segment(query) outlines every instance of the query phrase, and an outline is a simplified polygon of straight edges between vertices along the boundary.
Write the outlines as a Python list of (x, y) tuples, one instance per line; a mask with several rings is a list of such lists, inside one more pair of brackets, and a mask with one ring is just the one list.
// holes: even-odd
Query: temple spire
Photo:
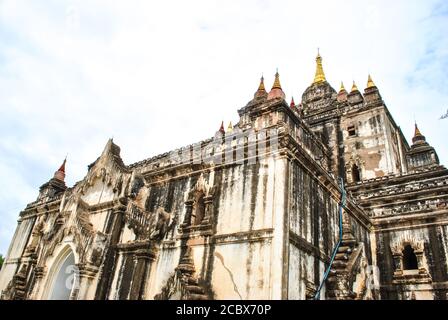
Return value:
[(414, 136), (412, 139), (412, 141), (414, 145), (419, 144), (426, 144), (426, 137), (423, 135), (422, 134), (417, 125), (417, 123), (415, 123), (415, 127)]
[(259, 86), (257, 90), (254, 95), (254, 98), (258, 98), (265, 97), (267, 94), (264, 83), (264, 79), (263, 74), (261, 77)]
[(376, 86), (373, 81), (370, 74), (368, 76), (367, 88), (372, 88), (376, 87)]
[(337, 100), (340, 102), (346, 101), (347, 100), (347, 96), (348, 94), (346, 90), (342, 81), (341, 82), (341, 86), (337, 96)]
[(65, 158), (62, 164), (56, 172), (55, 171), (54, 178), (59, 180), (61, 181), (64, 181), (65, 177), (65, 172), (66, 158)]
[(271, 90), (269, 93), (267, 98), (268, 100), (276, 98), (280, 98), (285, 99), (285, 95), (281, 87), (281, 86), (279, 78), (278, 68), (275, 75), (275, 80)]
[(415, 130), (414, 137), (422, 136), (422, 135), (417, 125), (417, 123), (415, 123)]
[(224, 121), (222, 121), (219, 131), (220, 132), (225, 133), (224, 125)]
[(275, 75), (275, 80), (271, 90), (274, 89), (282, 89), (281, 86), (279, 78), (278, 68)]
[(264, 84), (264, 79), (263, 74), (260, 80), (260, 83), (257, 91), (259, 91), (266, 92)]
[(359, 91), (357, 86), (354, 80), (353, 82), (353, 86), (352, 84), (351, 92)]
[(290, 105), (291, 108), (294, 108), (296, 106), (294, 100), (294, 98), (292, 97)]
[(232, 132), (233, 130), (233, 126), (231, 121), (230, 120), (227, 130), (227, 132)]
[(318, 49), (318, 54), (316, 58), (316, 70), (315, 77), (313, 83), (314, 84), (316, 84), (321, 83), (326, 81), (326, 79), (323, 68), (322, 62), (322, 58), (320, 55), (319, 51)]

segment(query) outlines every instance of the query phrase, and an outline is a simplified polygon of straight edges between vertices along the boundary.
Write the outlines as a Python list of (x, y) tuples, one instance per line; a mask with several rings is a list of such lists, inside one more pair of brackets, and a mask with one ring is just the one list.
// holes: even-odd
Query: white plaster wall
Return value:
[[(246, 176), (243, 180), (243, 164), (223, 171), (223, 185), (227, 186), (222, 190), (219, 202), (217, 234), (230, 234), (262, 229), (274, 228), (271, 239), (263, 240), (257, 239), (250, 243), (246, 240), (239, 242), (237, 235), (216, 245), (213, 260), (212, 287), (215, 292), (217, 299), (240, 299), (240, 294), (243, 299), (281, 299), (283, 268), (283, 252), (284, 238), (283, 222), (285, 209), (285, 166), (286, 160), (270, 157), (261, 162), (259, 169), (255, 172), (246, 167)], [(170, 249), (162, 247), (152, 269), (146, 293), (146, 298), (151, 299), (161, 291), (166, 282), (172, 275), (179, 262), (180, 248)], [(200, 276), (205, 262), (209, 259), (209, 255), (202, 244), (191, 245), (196, 272), (196, 276)], [(258, 176), (257, 182), (253, 196), (252, 178), (254, 174)], [(121, 242), (133, 238), (126, 234), (131, 231), (124, 230)], [(251, 212), (251, 200), (255, 198), (255, 210)], [(182, 210), (181, 222), (185, 210)], [(231, 273), (234, 278), (231, 280)]]
[(120, 243), (125, 243), (133, 241), (136, 239), (136, 236), (133, 230), (131, 230), (128, 226), (128, 224), (125, 224), (122, 232), (121, 235)]
[(115, 265), (115, 270), (112, 283), (111, 284), (111, 289), (109, 293), (109, 299), (113, 300), (118, 299), (118, 293), (119, 283), (121, 279), (120, 275), (121, 269), (123, 262), (123, 258), (121, 254), (119, 254), (116, 260)]
[[(306, 300), (306, 283), (308, 282), (312, 284), (315, 282), (314, 275), (314, 264), (315, 258), (299, 249), (291, 243), (289, 247), (290, 253), (288, 287), (288, 300)], [(319, 262), (320, 280), (322, 279), (325, 269), (323, 262)], [(321, 299), (325, 299), (325, 285), (321, 292)], [(316, 288), (320, 283), (320, 282), (315, 285)]]
[(102, 210), (104, 211), (100, 211), (93, 213), (89, 214), (89, 217), (90, 221), (93, 225), (95, 230), (98, 230), (104, 232), (106, 227), (105, 224), (106, 220), (108, 216), (108, 210)]
[(4, 263), (0, 272), (0, 292), (5, 289), (15, 273), (18, 265), (17, 264), (18, 259), (21, 257), (24, 250), (26, 246), (31, 232), (34, 224), (35, 218), (22, 220), (16, 229), (14, 236), (5, 259)]
[[(244, 165), (239, 165), (224, 171), (222, 180), (227, 179), (227, 188), (223, 190), (219, 205), (219, 217), (217, 229), (217, 234), (225, 234), (273, 227), (272, 217), (273, 207), (273, 186), (276, 175), (280, 175), (284, 172), (279, 172), (275, 173), (275, 161), (272, 157), (262, 161), (257, 172), (253, 172), (252, 168), (256, 166), (248, 166), (246, 169), (246, 175), (244, 178)], [(258, 175), (258, 182), (255, 190), (255, 212), (253, 216), (253, 224), (251, 228), (251, 202), (254, 197), (252, 187), (253, 175)], [(263, 198), (264, 190), (266, 190), (266, 197)], [(266, 182), (264, 177), (268, 177)]]
[(105, 185), (100, 179), (96, 179), (94, 184), (87, 190), (85, 194), (81, 197), (83, 201), (84, 201), (90, 205), (95, 205), (99, 203), (102, 203), (113, 200), (114, 196), (114, 193), (112, 187), (110, 186)]
[(211, 283), (215, 294), (215, 299), (233, 299), (237, 300), (244, 299), (269, 299), (272, 297), (270, 283), (270, 274), (272, 253), (270, 244), (266, 242), (258, 242), (246, 243), (221, 244), (215, 248), (212, 279)]
[(305, 284), (301, 278), (301, 272), (300, 268), (301, 262), (301, 254), (300, 250), (295, 247), (294, 245), (290, 244), (289, 247), (290, 252), (289, 263), (288, 286), (288, 299), (293, 300), (301, 300), (305, 299)]
[(147, 299), (154, 299), (155, 295), (159, 294), (169, 278), (174, 274), (174, 271), (177, 266), (179, 262), (180, 252), (180, 247), (171, 249), (166, 248), (161, 250), (157, 258), (154, 262), (149, 275), (149, 282), (147, 286), (145, 295)]
[(18, 228), (11, 245), (7, 255), (6, 259), (15, 259), (20, 258), (25, 248), (30, 234), (34, 224), (35, 218), (29, 218), (31, 219), (26, 219), (21, 222)]

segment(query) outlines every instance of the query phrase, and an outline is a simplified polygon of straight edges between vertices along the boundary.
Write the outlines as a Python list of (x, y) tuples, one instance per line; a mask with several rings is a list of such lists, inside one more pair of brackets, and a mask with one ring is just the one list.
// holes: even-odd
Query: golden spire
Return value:
[(353, 81), (353, 85), (351, 89), (351, 92), (358, 91), (359, 91), (357, 86), (355, 82), (356, 81)]
[(231, 121), (230, 120), (227, 130), (227, 132), (232, 132), (233, 130), (233, 126)]
[(264, 83), (264, 79), (263, 74), (260, 80), (260, 83), (258, 89), (258, 91), (263, 91), (263, 92), (267, 91), (265, 89)]
[(422, 136), (422, 135), (417, 125), (417, 123), (415, 123), (415, 132), (414, 137)]
[(346, 91), (346, 90), (342, 81), (341, 82), (341, 86), (339, 92), (341, 92)]
[(369, 73), (368, 77), (367, 88), (369, 88), (376, 87), (376, 86), (373, 81)]
[(414, 137), (412, 139), (413, 145), (421, 144), (425, 144), (426, 143), (426, 139), (425, 136), (423, 136), (419, 129), (417, 125), (417, 123), (415, 123), (415, 130)]
[(282, 89), (281, 86), (279, 78), (278, 68), (275, 75), (275, 80), (271, 90), (274, 89)]
[(321, 58), (320, 54), (318, 49), (318, 54), (316, 58), (316, 70), (315, 77), (313, 83), (314, 84), (321, 83), (326, 81), (326, 78), (323, 69), (322, 60), (322, 56)]

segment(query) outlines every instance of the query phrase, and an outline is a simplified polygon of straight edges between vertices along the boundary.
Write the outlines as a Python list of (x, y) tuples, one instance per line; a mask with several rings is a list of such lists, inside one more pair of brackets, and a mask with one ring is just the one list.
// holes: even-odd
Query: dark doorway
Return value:
[(410, 245), (406, 245), (403, 251), (403, 269), (406, 270), (413, 270), (418, 269), (417, 257), (416, 256), (414, 252), (414, 250)]
[(204, 195), (202, 192), (197, 198), (195, 203), (194, 212), (194, 220), (193, 225), (199, 225), (202, 221), (205, 215), (205, 208)]
[(352, 169), (352, 179), (354, 183), (356, 183), (360, 181), (361, 181), (360, 172), (360, 171), (357, 165), (355, 164), (353, 164)]

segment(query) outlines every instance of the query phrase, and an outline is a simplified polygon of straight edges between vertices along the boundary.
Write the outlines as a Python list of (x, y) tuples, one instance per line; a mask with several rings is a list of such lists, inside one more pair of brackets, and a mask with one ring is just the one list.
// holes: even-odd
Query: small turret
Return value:
[(56, 179), (61, 180), (59, 181), (64, 181), (65, 177), (65, 170), (66, 160), (65, 158), (62, 164), (59, 169), (55, 172), (54, 177)]
[(285, 95), (283, 91), (280, 83), (278, 69), (275, 75), (275, 80), (271, 90), (268, 95), (268, 100), (276, 98), (280, 98), (285, 99)]
[(347, 95), (347, 99), (349, 103), (353, 105), (361, 103), (364, 99), (355, 82), (354, 80), (353, 83), (350, 93)]
[(341, 82), (341, 86), (337, 96), (337, 100), (340, 102), (347, 101), (347, 97), (348, 93), (345, 88), (343, 82)]
[(376, 88), (376, 86), (373, 81), (370, 74), (368, 76), (367, 89), (370, 88)]
[(377, 87), (373, 81), (371, 76), (369, 73), (368, 77), (367, 86), (364, 91), (364, 98), (367, 104), (376, 102), (381, 101), (382, 101), (382, 98)]
[(414, 136), (412, 139), (413, 145), (420, 145), (424, 144), (428, 145), (428, 143), (426, 141), (426, 137), (423, 135), (421, 133), (417, 125), (417, 123), (415, 123), (415, 127)]
[(258, 88), (254, 95), (254, 99), (266, 98), (267, 97), (267, 93), (265, 89), (264, 82), (264, 77), (262, 76), (260, 80), (260, 83)]
[(224, 125), (224, 121), (222, 121), (220, 128), (218, 132), (225, 133)]
[(65, 158), (62, 164), (59, 168), (54, 174), (53, 178), (51, 179), (40, 187), (39, 193), (38, 200), (41, 200), (48, 197), (52, 197), (66, 190), (65, 177), (65, 170), (66, 160)]
[(412, 144), (411, 148), (407, 153), (407, 158), (408, 166), (411, 171), (414, 171), (428, 167), (439, 165), (439, 161), (438, 156), (435, 150), (426, 140), (425, 136), (421, 132), (415, 122), (415, 128), (414, 135), (412, 139), (413, 144)]

